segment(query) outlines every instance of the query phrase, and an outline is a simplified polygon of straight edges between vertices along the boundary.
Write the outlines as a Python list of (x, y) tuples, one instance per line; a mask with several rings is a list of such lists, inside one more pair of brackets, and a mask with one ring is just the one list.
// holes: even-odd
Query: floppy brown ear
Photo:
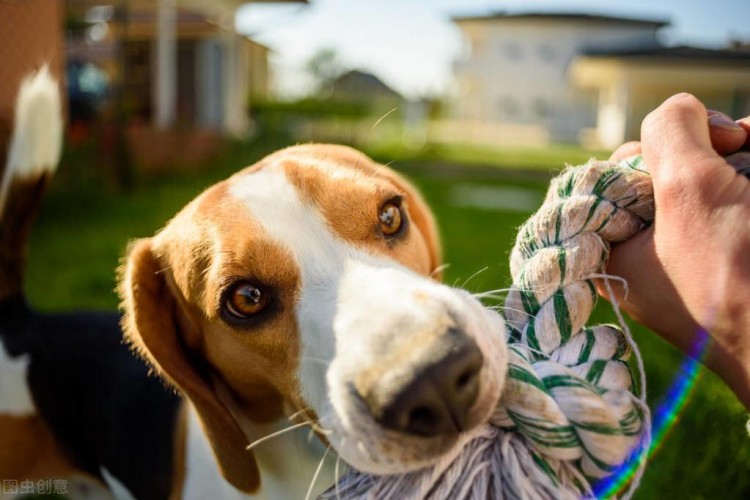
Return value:
[(185, 345), (180, 328), (186, 321), (179, 317), (181, 313), (175, 289), (167, 280), (165, 270), (153, 252), (150, 239), (140, 239), (133, 245), (121, 274), (119, 288), (122, 301), (124, 335), (133, 347), (166, 379), (180, 389), (196, 408), (223, 475), (233, 486), (244, 492), (255, 492), (260, 484), (259, 472), (252, 453), (246, 450), (247, 439), (227, 408), (218, 398), (205, 374), (197, 367)]

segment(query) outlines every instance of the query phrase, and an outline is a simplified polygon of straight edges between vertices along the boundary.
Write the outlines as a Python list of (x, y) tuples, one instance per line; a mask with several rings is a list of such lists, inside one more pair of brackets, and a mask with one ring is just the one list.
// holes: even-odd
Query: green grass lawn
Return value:
[(475, 167), (486, 167), (514, 171), (523, 170), (547, 171), (559, 168), (566, 163), (575, 165), (586, 161), (593, 156), (604, 157), (608, 153), (601, 151), (588, 151), (574, 145), (552, 144), (544, 147), (534, 148), (518, 146), (514, 147), (507, 146), (495, 147), (486, 145), (452, 144), (431, 143), (419, 149), (409, 149), (400, 144), (374, 141), (367, 148), (369, 154), (386, 162), (395, 161), (404, 164), (457, 165)]
[[(89, 164), (74, 155), (68, 154), (46, 200), (32, 237), (28, 276), (28, 291), (32, 304), (41, 310), (62, 310), (74, 308), (113, 309), (118, 305), (113, 290), (115, 269), (130, 239), (152, 234), (203, 188), (259, 158), (271, 145), (260, 147), (230, 145), (225, 156), (200, 173), (143, 180), (132, 194), (120, 194), (110, 186), (99, 164)], [(517, 157), (522, 169), (456, 167), (458, 161), (489, 167), (502, 151), (477, 153), (478, 161), (467, 160), (468, 149), (440, 155), (434, 150), (422, 155), (401, 153), (390, 156), (387, 150), (373, 151), (380, 161), (396, 160), (393, 167), (403, 170), (421, 188), (434, 209), (441, 225), (446, 261), (451, 264), (445, 273), (446, 282), (479, 292), (508, 286), (507, 260), (515, 229), (541, 201), (551, 170), (567, 162), (576, 163), (585, 160), (590, 154), (568, 147), (533, 153), (510, 149), (494, 166), (503, 167)], [(750, 440), (744, 427), (749, 415), (715, 376), (703, 369), (684, 409), (652, 458), (637, 498), (750, 498)], [(649, 399), (653, 409), (663, 400), (683, 361), (683, 356), (644, 328), (632, 327), (644, 357), (648, 375)], [(474, 207), (466, 194), (482, 191), (516, 201), (511, 207)], [(615, 320), (606, 304), (600, 303), (593, 319), (598, 322)]]

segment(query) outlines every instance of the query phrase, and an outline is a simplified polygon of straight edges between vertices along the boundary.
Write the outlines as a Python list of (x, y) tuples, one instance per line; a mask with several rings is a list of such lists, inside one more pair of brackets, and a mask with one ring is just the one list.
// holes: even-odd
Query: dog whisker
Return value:
[(333, 431), (324, 428), (316, 423), (313, 423), (308, 433), (307, 439), (309, 443), (314, 439), (315, 435), (314, 433), (317, 433), (325, 435), (330, 435)]
[(324, 435), (328, 435), (332, 434), (332, 431), (319, 426), (311, 426), (307, 436), (307, 442), (309, 443), (313, 442), (314, 438), (316, 437), (316, 433), (322, 434)]
[(172, 268), (172, 266), (167, 266), (156, 271), (155, 274), (163, 274), (171, 270)]
[(512, 289), (509, 288), (501, 288), (503, 289), (487, 290), (489, 291), (480, 292), (473, 294), (471, 294), (475, 297), (481, 297), (486, 296), (492, 294), (502, 293), (506, 293)]
[(461, 288), (465, 288), (469, 281), (478, 275), (489, 269), (489, 266), (486, 266), (473, 274), (466, 279), (461, 286)]
[(260, 444), (264, 442), (279, 436), (296, 429), (309, 425), (314, 424), (312, 420), (301, 422), (290, 426), (262, 437), (251, 443), (246, 447), (246, 450), (251, 450), (256, 447)]
[(291, 421), (292, 420), (306, 412), (310, 410), (308, 409), (310, 408), (306, 407), (288, 416), (287, 419)]
[(501, 305), (497, 305), (493, 306), (485, 306), (486, 309), (488, 309), (501, 312), (506, 309), (505, 306)]
[(528, 313), (527, 311), (502, 305), (498, 305), (492, 309), (503, 312), (501, 311), (512, 311), (519, 314), (524, 315), (528, 317), (532, 317), (532, 314)]
[(398, 110), (398, 106), (397, 106), (387, 112), (380, 117), (373, 125), (370, 130), (371, 133), (385, 118), (386, 118), (391, 114), (396, 111)]
[(325, 414), (311, 423), (311, 432), (314, 431), (324, 435), (329, 435), (333, 433), (333, 431), (324, 427), (321, 423), (324, 419), (330, 417), (334, 412), (330, 412)]
[[(372, 126), (368, 132), (362, 144), (363, 147), (369, 143), (370, 139), (375, 128), (387, 117), (398, 109), (398, 107), (395, 107), (381, 116)], [(393, 160), (386, 165), (377, 164), (375, 170), (376, 173), (381, 169), (391, 165), (395, 160)], [(355, 170), (359, 168), (360, 158), (366, 156), (361, 151), (355, 163)]]
[(322, 469), (325, 460), (331, 448), (330, 444), (326, 449), (319, 463), (311, 482), (304, 500), (309, 500), (311, 497), (313, 489)]
[[(541, 291), (547, 289), (551, 286), (553, 286), (553, 283), (542, 283), (535, 286), (528, 286), (524, 287), (514, 286), (510, 287), (484, 291), (472, 295), (475, 297), (481, 297), (490, 294), (503, 293), (507, 293), (513, 290), (526, 291), (533, 291), (531, 292)], [(598, 277), (597, 275), (592, 277)]]
[(539, 356), (543, 359), (550, 359), (550, 355), (540, 350), (535, 349), (527, 346), (526, 348), (531, 352)]
[(431, 277), (431, 278), (435, 276), (435, 274), (439, 273), (450, 267), (450, 263), (446, 263), (437, 267), (430, 273), (429, 277)]

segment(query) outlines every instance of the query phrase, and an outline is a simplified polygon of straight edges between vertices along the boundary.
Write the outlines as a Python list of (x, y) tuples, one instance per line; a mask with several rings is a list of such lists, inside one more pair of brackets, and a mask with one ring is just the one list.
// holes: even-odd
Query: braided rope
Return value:
[[(650, 421), (645, 399), (645, 379), (639, 354), (628, 332), (610, 324), (584, 328), (598, 297), (592, 279), (603, 276), (611, 243), (627, 240), (652, 221), (654, 212), (652, 184), (639, 157), (617, 163), (591, 160), (587, 165), (569, 168), (553, 180), (542, 207), (520, 228), (510, 261), (513, 285), (505, 301), (506, 332), (509, 351), (506, 384), (499, 405), (489, 423), (465, 434), (452, 452), (430, 468), (398, 476), (369, 476), (353, 469), (323, 496), (347, 498), (575, 498), (594, 495), (588, 481), (609, 476), (633, 456), (646, 450), (650, 436)], [(642, 397), (634, 396), (634, 380), (626, 362), (635, 351)], [(635, 475), (630, 491), (637, 487), (639, 476)]]
[(611, 242), (625, 241), (653, 220), (653, 193), (649, 176), (638, 168), (642, 160), (637, 159), (613, 165), (609, 162), (591, 162), (582, 167), (568, 170), (553, 180), (543, 206), (521, 228), (511, 255), (511, 272), (514, 284), (506, 300), (505, 314), (509, 335), (509, 378), (501, 403), (501, 415), (496, 424), (505, 428), (517, 428), (543, 455), (563, 460), (581, 460), (581, 468), (586, 475), (597, 478), (606, 476), (627, 459), (642, 431), (643, 414), (631, 392), (633, 386), (629, 368), (625, 363), (631, 351), (622, 331), (612, 325), (583, 329), (598, 297), (591, 276), (604, 272)]

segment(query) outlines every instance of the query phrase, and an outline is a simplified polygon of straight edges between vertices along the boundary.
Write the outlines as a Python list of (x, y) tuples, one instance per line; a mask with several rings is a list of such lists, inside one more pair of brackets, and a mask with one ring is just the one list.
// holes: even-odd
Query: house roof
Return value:
[(596, 23), (619, 24), (625, 24), (647, 26), (651, 26), (658, 28), (669, 25), (671, 21), (664, 19), (635, 18), (585, 13), (567, 12), (520, 12), (514, 13), (502, 11), (497, 11), (489, 14), (469, 16), (456, 16), (452, 17), (453, 22), (504, 20), (542, 20), (565, 21), (580, 21)]
[(193, 8), (208, 7), (214, 7), (219, 6), (223, 7), (236, 8), (245, 3), (308, 3), (308, 0), (178, 0), (178, 4), (188, 6)]
[[(177, 0), (178, 6), (193, 8), (219, 7), (230, 8), (236, 8), (246, 3), (309, 3), (309, 0)], [(76, 10), (87, 10), (93, 6), (91, 0), (67, 0), (68, 8)], [(141, 4), (153, 4), (154, 1), (136, 0), (130, 3), (136, 5)]]
[(246, 35), (239, 35), (245, 40), (252, 45), (261, 49), (266, 52), (271, 53), (275, 53), (275, 51), (268, 46), (259, 42), (255, 39), (250, 36)]
[(676, 46), (674, 47), (662, 47), (610, 49), (588, 49), (581, 55), (599, 58), (613, 58), (633, 60), (654, 59), (678, 61), (697, 61), (747, 64), (750, 60), (750, 50), (712, 49), (687, 46)]
[[(183, 7), (188, 9), (192, 9), (205, 12), (211, 12), (220, 9), (234, 10), (247, 3), (261, 4), (274, 3), (308, 3), (308, 0), (177, 0), (176, 2), (178, 7)], [(152, 1), (148, 3), (153, 3)]]
[(379, 78), (373, 74), (368, 72), (355, 69), (345, 72), (333, 81), (334, 92), (353, 95), (358, 94), (362, 97), (375, 94), (382, 96), (387, 96), (395, 98), (403, 98), (400, 94), (386, 84)]

